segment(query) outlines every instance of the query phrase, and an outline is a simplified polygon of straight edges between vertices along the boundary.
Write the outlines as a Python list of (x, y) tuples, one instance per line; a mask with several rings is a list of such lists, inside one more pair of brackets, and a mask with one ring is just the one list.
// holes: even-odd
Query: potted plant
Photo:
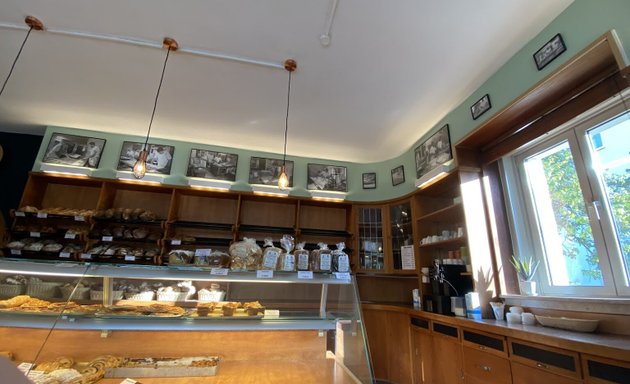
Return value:
[(519, 280), (519, 286), (522, 294), (533, 296), (537, 296), (536, 283), (533, 279), (536, 273), (537, 269), (539, 265), (539, 260), (534, 260), (532, 256), (528, 259), (524, 258), (517, 258), (513, 256), (511, 262), (515, 269), (517, 273)]

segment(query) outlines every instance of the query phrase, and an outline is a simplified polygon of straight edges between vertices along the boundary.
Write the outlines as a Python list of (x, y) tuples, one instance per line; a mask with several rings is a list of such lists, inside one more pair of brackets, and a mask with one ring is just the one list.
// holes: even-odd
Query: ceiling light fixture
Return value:
[(284, 62), (284, 67), (288, 72), (288, 83), (287, 100), (287, 104), (285, 122), (284, 143), (283, 160), (281, 172), (278, 181), (278, 185), (279, 189), (284, 190), (288, 188), (290, 183), (286, 171), (286, 160), (288, 129), (288, 124), (290, 101), (291, 81), (292, 73), (297, 67), (296, 61), (292, 59), (289, 59)]
[(44, 30), (43, 24), (40, 20), (32, 16), (27, 16), (25, 19), (25, 23), (30, 27), (23, 42), (13, 62), (9, 72), (0, 90), (0, 97), (4, 91), (8, 81), (12, 74), (16, 64), (27, 41), (29, 37), (31, 32), (33, 29), (38, 30)]
[(171, 50), (175, 51), (179, 48), (177, 43), (173, 38), (166, 37), (163, 41), (163, 48), (167, 48), (167, 52), (164, 63), (159, 84), (155, 98), (153, 109), (144, 145), (142, 150), (139, 154), (136, 162), (133, 167), (133, 175), (138, 179), (142, 179), (146, 173), (146, 162), (148, 155), (148, 142), (152, 125), (163, 80), (168, 60)]

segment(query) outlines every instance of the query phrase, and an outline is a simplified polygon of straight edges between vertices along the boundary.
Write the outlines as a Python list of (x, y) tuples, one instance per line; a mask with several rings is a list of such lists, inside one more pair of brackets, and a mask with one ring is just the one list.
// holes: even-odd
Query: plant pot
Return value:
[(519, 281), (519, 287), (522, 295), (531, 296), (538, 296), (536, 281)]

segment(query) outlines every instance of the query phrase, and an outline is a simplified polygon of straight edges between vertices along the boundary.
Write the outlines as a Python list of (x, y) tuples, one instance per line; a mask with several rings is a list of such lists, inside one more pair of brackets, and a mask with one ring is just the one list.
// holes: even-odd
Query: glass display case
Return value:
[(128, 264), (124, 265), (50, 261), (32, 261), (2, 258), (0, 262), (0, 353), (9, 357), (37, 382), (57, 373), (77, 382), (119, 383), (127, 377), (146, 383), (218, 383), (261, 382), (372, 383), (373, 377), (369, 361), (354, 276), (347, 273), (330, 274), (268, 271), (232, 272), (223, 268), (203, 269), (190, 266), (172, 267)]

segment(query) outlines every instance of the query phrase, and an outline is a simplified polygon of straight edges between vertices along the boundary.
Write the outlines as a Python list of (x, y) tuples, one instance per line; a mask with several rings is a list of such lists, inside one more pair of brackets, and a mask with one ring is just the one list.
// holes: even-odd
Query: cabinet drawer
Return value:
[(432, 329), (434, 333), (441, 336), (445, 336), (459, 340), (459, 335), (458, 328), (454, 326), (449, 325), (437, 322), (433, 321), (435, 322), (432, 322)]
[(471, 376), (485, 383), (492, 384), (511, 384), (511, 372), (509, 360), (505, 358), (467, 346), (463, 346), (464, 356), (464, 370), (467, 378)]
[(580, 380), (571, 379), (559, 375), (544, 371), (540, 369), (534, 368), (512, 361), (511, 363), (512, 377), (512, 384), (573, 384), (584, 383)]
[(616, 383), (625, 384), (630, 383), (630, 362), (626, 362), (608, 359), (587, 355), (582, 355), (582, 362), (587, 383), (592, 384), (603, 384)]
[(501, 336), (489, 334), (484, 332), (468, 330), (469, 329), (462, 329), (462, 336), (463, 344), (473, 348), (495, 354), (499, 356), (507, 357), (507, 348), (506, 339)]
[(582, 378), (578, 354), (574, 352), (518, 340), (509, 339), (511, 360), (542, 370), (577, 379)]
[(430, 325), (429, 320), (413, 317), (411, 317), (410, 320), (411, 325), (414, 327), (420, 328), (428, 331)]

